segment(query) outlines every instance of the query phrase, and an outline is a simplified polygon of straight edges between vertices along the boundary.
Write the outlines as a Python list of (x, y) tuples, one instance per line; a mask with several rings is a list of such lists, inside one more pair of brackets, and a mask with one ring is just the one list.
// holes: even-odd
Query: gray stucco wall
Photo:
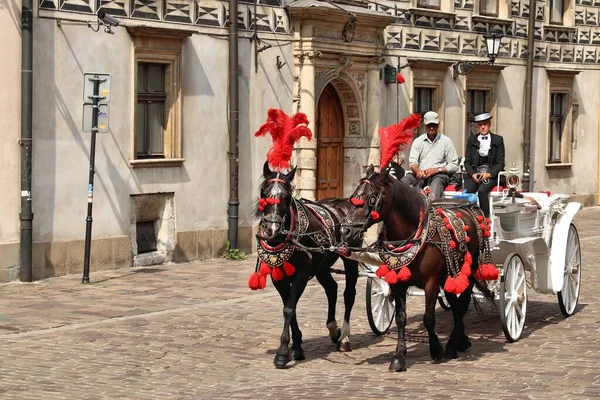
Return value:
[[(85, 225), (90, 139), (90, 133), (81, 133), (83, 72), (111, 73), (110, 132), (97, 137), (93, 237), (129, 235), (129, 195), (138, 193), (175, 192), (176, 231), (227, 227), (228, 169), (228, 41), (199, 34), (184, 39), (182, 52), (183, 130), (183, 157), (187, 161), (180, 167), (158, 168), (132, 168), (129, 163), (133, 146), (134, 66), (133, 44), (126, 29), (116, 29), (113, 36), (93, 32), (83, 26), (65, 26), (59, 29), (53, 20), (36, 19), (34, 67), (36, 71), (34, 86), (34, 129), (37, 141), (34, 154), (34, 209), (36, 213), (34, 241), (52, 241), (82, 238), (85, 234)], [(242, 39), (239, 46), (240, 60), (240, 226), (249, 226), (252, 222), (252, 203), (256, 197), (263, 161), (270, 142), (264, 139), (254, 139), (253, 134), (264, 121), (268, 107), (280, 107), (288, 112), (292, 111), (291, 45), (285, 45), (261, 54), (258, 72), (254, 73), (253, 48), (249, 40)], [(280, 70), (275, 67), (276, 55), (289, 63)]]

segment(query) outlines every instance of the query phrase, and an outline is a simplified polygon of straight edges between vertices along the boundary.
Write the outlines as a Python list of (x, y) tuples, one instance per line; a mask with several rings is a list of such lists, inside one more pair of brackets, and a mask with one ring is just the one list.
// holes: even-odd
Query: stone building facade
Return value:
[[(90, 134), (83, 131), (83, 75), (90, 72), (111, 74), (111, 96), (108, 134), (98, 134), (91, 270), (173, 261), (184, 262), (223, 255), (227, 236), (228, 170), (228, 1), (213, 0), (39, 0), (34, 9), (34, 63), (33, 144), (34, 278), (81, 272), (83, 261)], [(433, 108), (442, 116), (441, 130), (453, 139), (459, 154), (463, 154), (473, 112), (484, 109), (493, 113), (493, 130), (506, 138), (508, 166), (523, 167), (524, 90), (529, 8), (528, 0), (487, 0), (328, 1), (240, 0), (238, 5), (239, 41), (240, 128), (239, 143), (240, 248), (252, 252), (254, 227), (253, 210), (269, 140), (252, 137), (271, 107), (307, 113), (316, 139), (299, 142), (295, 154), (298, 194), (308, 198), (349, 195), (369, 164), (378, 164), (377, 130), (411, 113)], [(569, 193), (588, 205), (598, 203), (598, 115), (600, 104), (600, 0), (565, 0), (560, 21), (548, 2), (535, 2), (536, 17), (531, 172), (533, 189)], [(4, 55), (2, 63), (7, 81), (0, 97), (7, 107), (0, 117), (6, 130), (0, 180), (7, 193), (0, 201), (4, 216), (0, 223), (0, 281), (17, 278), (19, 258), (19, 213), (20, 21), (13, 8), (0, 9)], [(497, 32), (504, 34), (497, 63), (454, 78), (452, 64), (460, 60), (486, 60), (482, 33)], [(95, 21), (99, 9), (120, 20), (109, 35)], [(386, 83), (386, 72), (399, 67), (405, 83)], [(158, 120), (160, 136), (152, 130)]]

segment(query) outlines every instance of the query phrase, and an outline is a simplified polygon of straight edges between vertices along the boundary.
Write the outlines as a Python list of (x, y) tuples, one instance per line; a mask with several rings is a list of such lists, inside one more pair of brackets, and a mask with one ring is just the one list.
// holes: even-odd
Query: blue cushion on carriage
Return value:
[(478, 202), (478, 198), (477, 194), (473, 193), (469, 193), (463, 192), (462, 193), (452, 196), (453, 199), (460, 199), (468, 201), (473, 203), (477, 203)]

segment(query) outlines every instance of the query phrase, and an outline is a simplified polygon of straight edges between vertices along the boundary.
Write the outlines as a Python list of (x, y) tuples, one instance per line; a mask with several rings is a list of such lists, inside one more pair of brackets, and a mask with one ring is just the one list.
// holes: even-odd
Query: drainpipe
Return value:
[(532, 98), (533, 88), (532, 84), (533, 76), (534, 48), (535, 26), (536, 0), (530, 0), (530, 4), (528, 28), (527, 56), (526, 75), (525, 87), (524, 124), (523, 153), (523, 178), (522, 187), (525, 192), (532, 190), (530, 183), (532, 172), (530, 167), (531, 163), (531, 149), (530, 151), (531, 141), (532, 111)]
[(22, 0), (22, 68), (21, 101), (21, 137), (19, 141), (21, 148), (21, 211), (19, 215), (20, 219), (20, 279), (24, 282), (32, 282), (32, 225), (33, 217), (31, 197), (32, 177), (32, 84), (33, 30), (33, 0)]
[(239, 154), (238, 144), (239, 132), (239, 95), (238, 78), (239, 74), (238, 69), (238, 0), (229, 0), (229, 150), (228, 154), (229, 158), (229, 169), (230, 175), (229, 180), (230, 186), (230, 190), (228, 206), (228, 239), (231, 249), (238, 249), (238, 212), (239, 208), (238, 185), (238, 166), (239, 162), (238, 158)]

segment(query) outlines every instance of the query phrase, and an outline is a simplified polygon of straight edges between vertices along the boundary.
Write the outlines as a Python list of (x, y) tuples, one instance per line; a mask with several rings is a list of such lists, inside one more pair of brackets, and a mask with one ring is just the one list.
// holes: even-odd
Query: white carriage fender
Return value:
[(551, 272), (552, 290), (556, 293), (562, 290), (564, 277), (564, 267), (566, 259), (566, 249), (568, 236), (570, 225), (574, 217), (581, 207), (581, 204), (577, 202), (569, 202), (563, 212), (562, 215), (554, 226), (551, 247), (551, 255), (550, 262)]

